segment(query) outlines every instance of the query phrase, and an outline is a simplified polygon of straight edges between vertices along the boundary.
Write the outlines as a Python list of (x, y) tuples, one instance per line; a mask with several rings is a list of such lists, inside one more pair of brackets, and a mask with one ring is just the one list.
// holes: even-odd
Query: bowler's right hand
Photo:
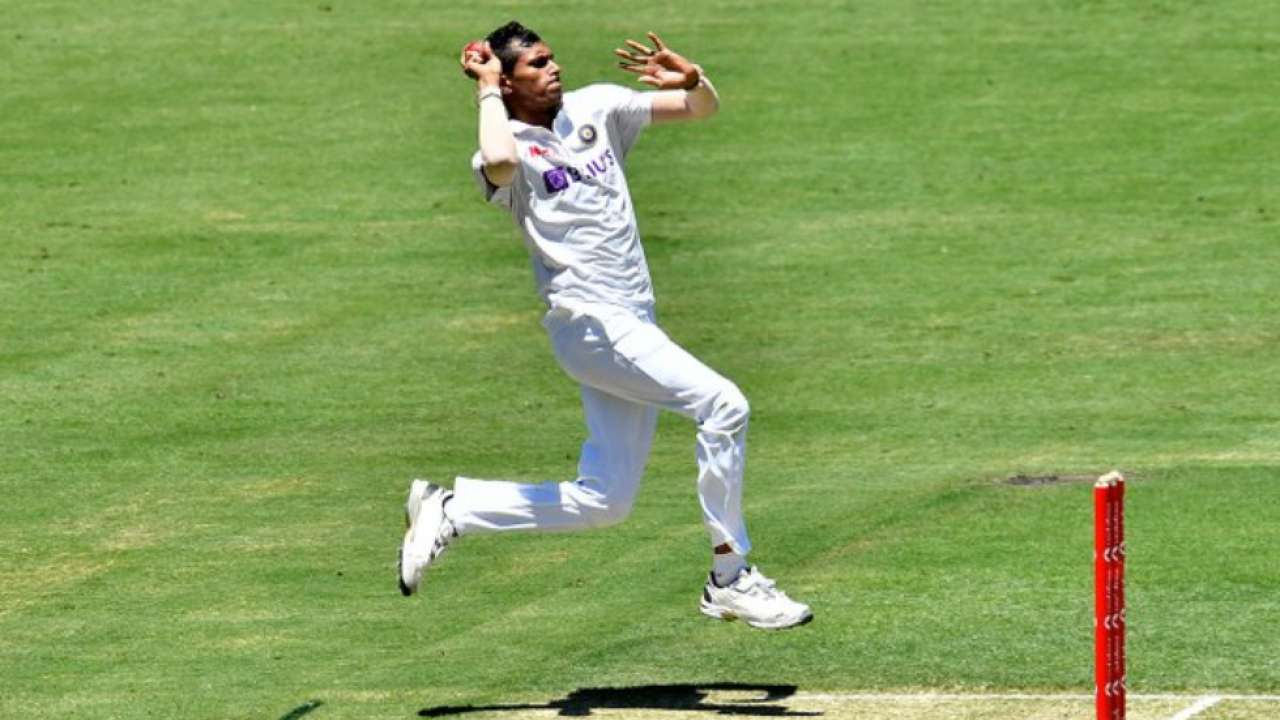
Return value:
[(460, 56), (460, 63), (466, 75), (476, 80), (480, 86), (497, 86), (502, 69), (501, 60), (493, 53), (487, 42), (485, 44), (487, 61), (481, 53), (473, 51), (468, 52), (465, 48)]

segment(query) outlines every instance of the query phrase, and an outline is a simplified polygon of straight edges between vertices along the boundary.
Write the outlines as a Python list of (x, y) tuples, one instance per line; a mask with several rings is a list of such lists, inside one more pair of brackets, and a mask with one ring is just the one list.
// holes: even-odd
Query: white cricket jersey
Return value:
[(472, 157), (473, 172), (488, 201), (509, 209), (529, 248), (539, 292), (549, 307), (581, 312), (599, 304), (649, 312), (655, 300), (622, 162), (643, 128), (651, 121), (651, 96), (618, 85), (594, 84), (565, 94), (551, 130), (509, 119), (519, 157), (519, 167), (510, 186), (496, 188), (484, 178), (480, 152)]

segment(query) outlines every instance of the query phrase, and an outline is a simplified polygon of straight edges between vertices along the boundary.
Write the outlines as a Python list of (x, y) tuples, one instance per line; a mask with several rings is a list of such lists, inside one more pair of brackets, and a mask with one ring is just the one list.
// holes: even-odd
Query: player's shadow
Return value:
[[(794, 695), (797, 689), (795, 685), (768, 685), (729, 683), (683, 684), (604, 688), (584, 688), (573, 691), (565, 697), (542, 704), (517, 704), (442, 706), (425, 708), (417, 714), (422, 717), (445, 717), (478, 712), (489, 712), (539, 710), (558, 710), (560, 716), (584, 717), (592, 715), (593, 710), (614, 709), (715, 712), (719, 714), (770, 717), (790, 717), (821, 716), (821, 712), (792, 711), (784, 704), (779, 703)], [(745, 697), (711, 701), (710, 696), (715, 692), (732, 694)]]

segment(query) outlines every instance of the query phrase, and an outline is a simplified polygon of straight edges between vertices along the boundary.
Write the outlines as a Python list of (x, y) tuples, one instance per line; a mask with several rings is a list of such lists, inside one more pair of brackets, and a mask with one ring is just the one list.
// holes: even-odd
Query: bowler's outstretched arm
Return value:
[(654, 122), (700, 119), (709, 117), (717, 112), (719, 105), (718, 95), (700, 67), (669, 48), (655, 33), (649, 32), (648, 37), (653, 47), (629, 39), (625, 41), (629, 49), (618, 48), (614, 52), (623, 60), (618, 64), (623, 70), (637, 74), (637, 80), (660, 90), (652, 97), (652, 118)]

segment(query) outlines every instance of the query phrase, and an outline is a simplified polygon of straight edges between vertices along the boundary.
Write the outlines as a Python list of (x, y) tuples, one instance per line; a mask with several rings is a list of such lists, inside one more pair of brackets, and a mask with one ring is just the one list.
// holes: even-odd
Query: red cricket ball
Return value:
[[(466, 60), (470, 61), (473, 54), (479, 56), (479, 61), (483, 63), (489, 60), (490, 54), (484, 40), (473, 40), (466, 45), (463, 50), (463, 55)], [(464, 73), (470, 77), (474, 77), (474, 75), (464, 67)]]
[(479, 55), (481, 62), (486, 62), (489, 58), (489, 53), (485, 41), (481, 40), (473, 40), (466, 45), (463, 50), (464, 54), (468, 54), (475, 53)]

